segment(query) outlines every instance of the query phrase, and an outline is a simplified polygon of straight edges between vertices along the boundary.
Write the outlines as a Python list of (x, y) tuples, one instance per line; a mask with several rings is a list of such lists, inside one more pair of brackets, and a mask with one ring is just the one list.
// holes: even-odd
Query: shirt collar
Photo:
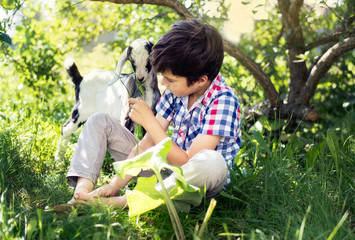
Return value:
[(220, 84), (220, 83), (223, 79), (219, 73), (215, 79), (214, 79), (209, 87), (204, 94), (202, 99), (201, 99), (203, 104), (206, 105), (211, 97), (212, 95)]
[[(204, 105), (206, 105), (211, 97), (213, 93), (217, 88), (222, 80), (223, 79), (219, 73), (218, 75), (211, 83), (211, 84), (205, 92), (205, 93), (198, 98), (190, 109), (189, 111), (193, 110), (197, 105), (201, 103)], [(185, 97), (181, 97), (181, 100), (186, 109), (187, 109), (188, 100), (188, 96), (183, 96)]]

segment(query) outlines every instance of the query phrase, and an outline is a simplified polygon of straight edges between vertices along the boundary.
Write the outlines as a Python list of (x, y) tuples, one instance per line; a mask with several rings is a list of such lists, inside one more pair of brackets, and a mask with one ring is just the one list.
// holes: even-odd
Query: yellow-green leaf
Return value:
[(164, 196), (155, 189), (155, 186), (157, 182), (156, 176), (154, 174), (152, 177), (148, 178), (141, 177), (137, 179), (137, 184), (133, 191), (131, 191), (126, 194), (127, 198), (127, 202), (129, 207), (129, 216), (136, 216), (143, 213), (158, 207), (164, 203)]
[(9, 10), (15, 8), (15, 4), (13, 0), (0, 0), (0, 5), (4, 8)]
[[(132, 176), (137, 176), (141, 170), (151, 169), (155, 172), (159, 172), (164, 168), (169, 168), (170, 165), (167, 163), (166, 158), (167, 154), (170, 149), (171, 145), (171, 138), (167, 137), (158, 144), (133, 158), (123, 161), (115, 162), (113, 165), (115, 171), (120, 178), (124, 178), (128, 174)], [(177, 167), (171, 166), (175, 169)]]

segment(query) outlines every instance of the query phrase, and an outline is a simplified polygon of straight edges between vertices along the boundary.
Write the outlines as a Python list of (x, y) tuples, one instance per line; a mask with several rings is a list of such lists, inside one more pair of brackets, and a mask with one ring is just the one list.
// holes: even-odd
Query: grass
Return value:
[[(216, 198), (217, 203), (201, 239), (351, 239), (354, 235), (354, 215), (355, 137), (354, 111), (349, 111), (347, 115), (341, 119), (333, 126), (322, 129), (322, 123), (311, 125), (302, 122), (297, 130), (287, 130), (287, 124), (275, 124), (264, 119), (260, 123), (261, 128), (253, 128), (243, 133), (243, 147), (238, 156), (231, 175), (232, 181), (228, 188)], [(66, 202), (74, 191), (65, 184), (65, 176), (74, 147), (75, 137), (67, 152), (65, 163), (56, 163), (53, 156), (59, 136), (60, 124), (64, 122), (65, 114), (70, 112), (69, 106), (62, 103), (64, 99), (60, 99), (54, 103), (22, 98), (13, 105), (9, 93), (3, 90), (0, 111), (0, 187), (1, 191), (0, 212), (0, 239), (175, 239), (174, 230), (166, 209), (160, 208), (131, 219), (126, 210), (114, 209), (107, 207), (92, 208), (88, 207), (63, 216), (54, 214), (52, 207)], [(211, 200), (205, 200), (201, 206), (192, 209), (189, 214), (178, 213), (187, 239), (198, 239), (196, 228), (202, 224)], [(99, 182), (104, 183), (113, 174), (112, 169), (106, 168), (102, 173)]]

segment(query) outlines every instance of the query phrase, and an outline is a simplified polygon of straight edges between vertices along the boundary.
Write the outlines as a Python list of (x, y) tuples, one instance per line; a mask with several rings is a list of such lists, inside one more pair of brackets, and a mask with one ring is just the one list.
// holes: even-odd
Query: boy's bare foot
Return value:
[(68, 204), (74, 204), (77, 200), (81, 199), (82, 200), (90, 200), (94, 198), (88, 194), (94, 189), (94, 184), (89, 179), (80, 177), (78, 179), (74, 194), (72, 199), (68, 201)]
[(95, 197), (89, 196), (89, 197), (85, 195), (86, 196), (81, 195), (81, 198), (75, 199), (74, 200), (74, 205), (81, 204), (93, 206), (111, 206), (115, 208), (123, 208), (127, 207), (127, 200), (125, 195), (121, 196), (111, 197), (99, 197), (93, 198)]
[(104, 198), (100, 197), (99, 199), (103, 202), (101, 203), (108, 206), (111, 206), (115, 208), (124, 208), (128, 207), (127, 203), (127, 199), (125, 195), (121, 196), (118, 196), (114, 197)]
[(105, 185), (99, 188), (94, 191), (94, 184), (89, 179), (80, 177), (77, 182), (73, 198), (67, 203), (73, 205), (80, 204), (84, 204), (93, 205), (98, 204), (110, 206), (117, 208), (121, 207), (126, 207), (127, 203), (126, 196), (116, 196), (119, 190), (110, 184)]

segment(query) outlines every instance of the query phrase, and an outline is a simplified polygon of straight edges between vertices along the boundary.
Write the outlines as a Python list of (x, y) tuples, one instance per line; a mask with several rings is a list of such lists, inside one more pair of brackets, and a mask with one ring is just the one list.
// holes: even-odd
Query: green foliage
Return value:
[(13, 0), (1, 0), (0, 3), (1, 6), (6, 9), (11, 9), (15, 8), (15, 1)]
[[(330, 129), (326, 132), (320, 133), (322, 141), (317, 142), (310, 140), (314, 134), (310, 131), (305, 134), (296, 130), (292, 135), (288, 136), (283, 134), (286, 125), (280, 129), (278, 134), (264, 129), (265, 124), (244, 133), (244, 149), (237, 159), (238, 168), (234, 168), (232, 183), (222, 196), (234, 201), (233, 203), (226, 201), (230, 205), (225, 208), (225, 216), (217, 208), (216, 212), (221, 214), (222, 220), (229, 215), (228, 208), (237, 208), (242, 212), (234, 217), (238, 219), (235, 235), (244, 233), (253, 225), (257, 230), (251, 234), (251, 238), (268, 238), (272, 236), (277, 239), (296, 238), (300, 239), (333, 238), (336, 231), (336, 239), (348, 238), (351, 234), (351, 225), (346, 212), (353, 212), (353, 182), (354, 168), (348, 168), (354, 165), (355, 154), (354, 150), (355, 144), (353, 133), (348, 132), (355, 126), (350, 120), (353, 115), (353, 111), (343, 119), (338, 119), (339, 126), (342, 131)], [(234, 231), (228, 228), (229, 233)]]

